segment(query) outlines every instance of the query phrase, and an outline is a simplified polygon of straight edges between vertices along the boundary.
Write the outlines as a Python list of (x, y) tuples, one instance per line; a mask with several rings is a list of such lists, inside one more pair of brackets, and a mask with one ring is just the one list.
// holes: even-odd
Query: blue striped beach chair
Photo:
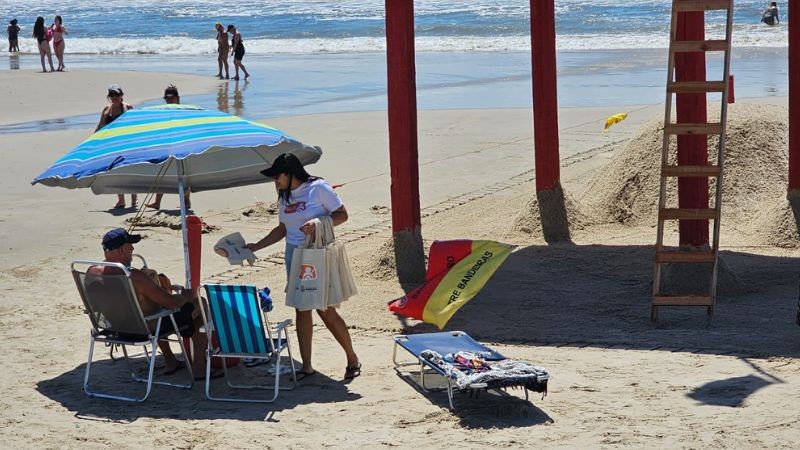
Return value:
[[(293, 322), (287, 319), (273, 327), (269, 326), (266, 313), (260, 309), (257, 287), (251, 285), (237, 285), (205, 284), (204, 288), (207, 294), (206, 307), (202, 309), (208, 335), (208, 345), (206, 369), (205, 394), (209, 400), (270, 403), (276, 400), (280, 391), (292, 389), (296, 386), (295, 369), (288, 338), (288, 328)], [(267, 360), (274, 371), (274, 385), (244, 385), (232, 383), (226, 365), (221, 364), (226, 382), (230, 388), (245, 389), (268, 389), (274, 391), (271, 399), (236, 397), (215, 397), (210, 393), (211, 371), (211, 359), (227, 357), (248, 358), (258, 360)], [(291, 367), (292, 385), (288, 386), (280, 386), (281, 366), (281, 352), (287, 351)], [(211, 338), (212, 329), (216, 331), (219, 343), (215, 346)]]

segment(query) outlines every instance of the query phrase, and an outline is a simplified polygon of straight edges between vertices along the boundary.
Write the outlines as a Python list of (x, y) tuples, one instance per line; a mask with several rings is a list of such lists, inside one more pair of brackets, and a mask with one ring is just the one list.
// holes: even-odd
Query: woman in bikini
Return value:
[(239, 80), (239, 68), (241, 68), (245, 75), (244, 79), (248, 79), (249, 74), (241, 61), (245, 54), (245, 50), (241, 35), (233, 24), (227, 26), (227, 32), (232, 34), (233, 36), (231, 40), (231, 52), (233, 53), (234, 57), (235, 75), (234, 80)]
[(215, 27), (217, 32), (218, 52), (218, 58), (219, 72), (217, 76), (218, 78), (222, 79), (222, 70), (224, 65), (225, 73), (225, 79), (229, 79), (229, 69), (228, 58), (230, 50), (230, 46), (228, 40), (228, 36), (223, 26), (220, 22), (216, 22)]
[(58, 67), (57, 71), (62, 71), (66, 68), (63, 61), (64, 57), (64, 51), (65, 47), (64, 42), (64, 35), (68, 34), (67, 30), (63, 25), (62, 19), (60, 15), (56, 15), (54, 22), (50, 27), (53, 37), (53, 49), (56, 55), (58, 62)]
[(47, 72), (45, 64), (45, 55), (47, 57), (51, 71), (55, 71), (52, 62), (52, 58), (51, 49), (48, 37), (48, 29), (44, 26), (44, 17), (38, 16), (35, 22), (32, 35), (37, 41), (43, 72)]
[[(99, 122), (96, 127), (95, 132), (96, 132), (112, 122), (128, 110), (133, 109), (133, 106), (124, 102), (123, 97), (124, 94), (121, 87), (117, 84), (111, 84), (108, 89), (107, 99), (110, 103), (102, 109)], [(121, 209), (125, 208), (125, 199), (123, 194), (118, 194), (118, 202), (115, 204), (114, 209)], [(137, 193), (131, 193), (131, 207), (135, 208), (137, 205)]]

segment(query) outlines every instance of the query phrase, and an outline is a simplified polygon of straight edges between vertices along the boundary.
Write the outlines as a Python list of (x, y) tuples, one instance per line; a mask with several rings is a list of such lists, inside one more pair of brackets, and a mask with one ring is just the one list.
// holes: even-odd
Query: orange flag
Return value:
[(509, 255), (514, 247), (510, 245), (488, 240), (475, 241), (467, 240), (436, 241), (432, 244), (429, 254), (429, 263), (424, 284), (402, 297), (392, 301), (389, 305), (389, 311), (431, 323), (442, 329), (457, 310), (477, 294)]

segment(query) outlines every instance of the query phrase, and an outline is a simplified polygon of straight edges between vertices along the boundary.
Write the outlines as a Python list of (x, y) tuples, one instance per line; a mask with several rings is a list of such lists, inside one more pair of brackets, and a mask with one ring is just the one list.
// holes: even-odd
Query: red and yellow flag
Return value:
[(432, 244), (429, 254), (429, 260), (425, 283), (406, 295), (389, 303), (389, 310), (398, 314), (422, 320), (433, 324), (442, 329), (457, 310), (476, 295), (510, 254), (514, 246), (493, 241), (453, 240), (455, 241), (436, 241)]

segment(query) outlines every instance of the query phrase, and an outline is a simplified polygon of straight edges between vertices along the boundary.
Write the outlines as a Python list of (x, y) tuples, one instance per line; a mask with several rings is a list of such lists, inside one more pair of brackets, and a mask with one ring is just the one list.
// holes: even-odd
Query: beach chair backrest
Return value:
[(270, 354), (273, 349), (271, 342), (265, 334), (264, 320), (260, 306), (256, 287), (252, 285), (229, 285), (207, 284), (203, 286), (206, 290), (212, 324), (218, 335), (220, 351), (225, 354)]
[[(128, 274), (120, 270), (121, 274), (99, 274), (76, 270), (73, 265), (72, 273), (86, 310), (96, 332), (106, 334), (133, 335), (145, 337), (151, 334), (143, 315), (130, 279)], [(108, 263), (97, 262), (97, 265), (107, 265)]]

